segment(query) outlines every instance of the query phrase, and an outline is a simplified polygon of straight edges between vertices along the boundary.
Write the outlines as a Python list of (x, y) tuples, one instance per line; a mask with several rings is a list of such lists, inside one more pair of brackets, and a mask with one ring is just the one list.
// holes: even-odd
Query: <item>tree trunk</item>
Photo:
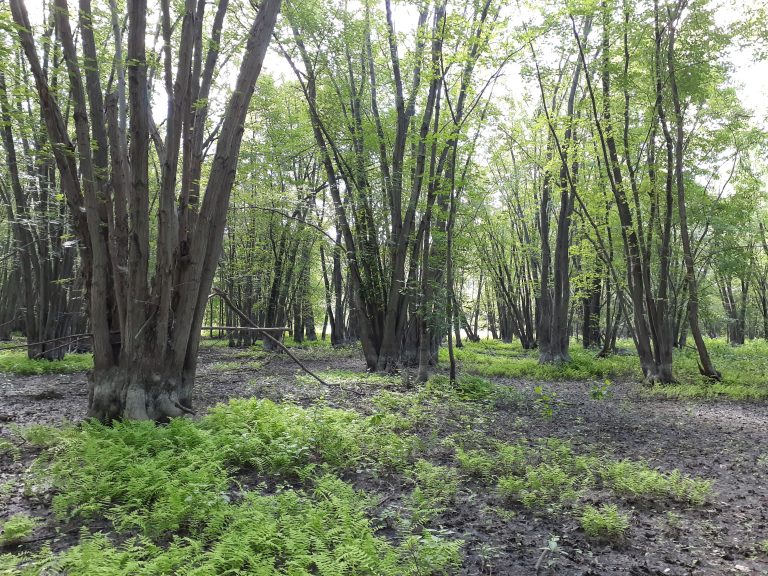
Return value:
[(598, 346), (601, 344), (600, 322), (602, 287), (601, 274), (596, 274), (593, 278), (590, 284), (587, 296), (583, 298), (582, 302), (583, 310), (582, 335), (582, 344), (584, 348), (590, 348)]
[(705, 344), (699, 324), (699, 302), (697, 281), (687, 222), (687, 216), (685, 196), (685, 185), (683, 168), (685, 143), (683, 127), (684, 119), (676, 80), (675, 59), (675, 27), (671, 16), (669, 25), (668, 68), (672, 96), (676, 119), (675, 164), (675, 176), (677, 188), (677, 198), (680, 223), (680, 231), (683, 249), (689, 298), (688, 316), (691, 333), (694, 339), (699, 356), (700, 372), (706, 377), (720, 381), (721, 375), (714, 367)]

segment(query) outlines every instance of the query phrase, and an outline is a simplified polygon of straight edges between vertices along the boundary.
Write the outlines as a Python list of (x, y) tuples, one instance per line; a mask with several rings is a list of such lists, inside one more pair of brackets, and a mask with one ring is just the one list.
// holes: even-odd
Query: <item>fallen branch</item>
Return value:
[(542, 564), (544, 560), (548, 555), (550, 553), (550, 549), (548, 547), (543, 549), (534, 567), (535, 571), (535, 575), (538, 576), (542, 567)]
[(286, 331), (290, 329), (289, 327), (243, 327), (221, 326), (205, 326), (200, 328), (201, 330), (212, 331), (249, 331), (266, 332), (264, 331), (281, 332)]
[(196, 412), (190, 408), (185, 406), (179, 402), (178, 401), (174, 401), (174, 406), (183, 412), (184, 412), (191, 415), (196, 415)]
[[(284, 344), (272, 336), (266, 331), (256, 326), (249, 317), (232, 303), (227, 294), (218, 288), (213, 288), (213, 295), (219, 296), (226, 305), (243, 321), (251, 325), (252, 328), (262, 332), (263, 336), (268, 339), (285, 353), (303, 370), (324, 386), (330, 387), (330, 385), (309, 369), (297, 358), (296, 358)], [(352, 392), (362, 397), (363, 393), (352, 390), (348, 390), (340, 386), (341, 390)]]
[[(25, 344), (9, 346), (4, 346), (0, 347), (0, 352), (8, 350), (27, 348), (64, 340), (74, 339), (74, 341), (82, 340), (93, 336), (93, 333), (82, 333), (80, 334), (76, 334), (54, 338), (49, 340), (38, 342), (29, 342)], [(53, 348), (48, 349), (45, 351), (52, 351), (69, 345), (73, 342), (69, 341), (64, 344)]]

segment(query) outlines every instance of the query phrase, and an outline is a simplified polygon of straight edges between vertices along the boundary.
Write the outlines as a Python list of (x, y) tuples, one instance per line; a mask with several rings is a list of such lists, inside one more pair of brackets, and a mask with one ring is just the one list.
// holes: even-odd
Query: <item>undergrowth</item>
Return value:
[(624, 538), (629, 528), (630, 522), (629, 515), (619, 511), (617, 506), (612, 504), (604, 504), (598, 508), (589, 505), (584, 508), (580, 520), (581, 527), (588, 536), (597, 540), (610, 541), (618, 541)]
[[(521, 378), (536, 381), (563, 381), (570, 380), (601, 381), (618, 378), (642, 379), (639, 362), (630, 341), (619, 342), (619, 353), (603, 358), (596, 358), (596, 350), (586, 350), (575, 340), (570, 345), (571, 363), (539, 365), (537, 350), (524, 350), (519, 343), (505, 343), (493, 340), (483, 340), (479, 342), (467, 342), (460, 348), (456, 348), (456, 357), (463, 371), (485, 377)], [(677, 383), (670, 385), (656, 385), (649, 390), (652, 395), (676, 399), (706, 399), (727, 398), (736, 400), (755, 401), (768, 399), (768, 342), (761, 340), (751, 340), (740, 346), (731, 346), (723, 339), (707, 339), (707, 346), (714, 364), (722, 374), (722, 381), (714, 382), (699, 375), (697, 351), (690, 347), (674, 351), (674, 373)], [(441, 348), (440, 356), (441, 362), (448, 362), (447, 351)]]
[[(240, 399), (215, 407), (199, 420), (177, 419), (162, 427), (136, 421), (107, 427), (91, 422), (64, 428), (33, 426), (17, 432), (27, 444), (42, 449), (23, 488), (29, 497), (45, 499), (52, 492), (51, 506), (58, 522), (106, 519), (115, 534), (82, 532), (79, 543), (66, 550), (0, 556), (0, 573), (28, 575), (42, 573), (141, 575), (291, 574), (430, 575), (453, 573), (460, 563), (462, 542), (437, 529), (447, 514), (479, 490), (491, 492), (502, 510), (512, 514), (518, 506), (536, 513), (572, 516), (590, 538), (614, 542), (626, 536), (631, 518), (615, 504), (639, 507), (661, 500), (680, 507), (701, 504), (710, 497), (711, 482), (653, 468), (642, 462), (575, 453), (569, 443), (553, 439), (503, 443), (486, 430), (493, 409), (537, 408), (543, 417), (557, 401), (555, 387), (536, 386), (526, 393), (483, 377), (505, 365), (525, 373), (572, 378), (574, 373), (593, 381), (634, 369), (632, 356), (618, 356), (602, 361), (585, 360), (591, 352), (574, 352), (574, 366), (539, 367), (534, 354), (509, 344), (467, 344), (459, 353), (465, 368), (480, 367), (474, 375), (463, 372), (455, 383), (439, 373), (420, 386), (401, 375), (371, 374), (338, 369), (320, 373), (329, 384), (378, 388), (370, 403), (375, 412), (368, 416), (319, 404), (309, 408), (266, 400)], [(372, 478), (396, 477), (412, 488), (398, 503), (381, 511), (381, 495), (362, 493), (343, 480), (362, 473)], [(213, 366), (214, 371), (265, 360), (267, 353), (257, 346), (238, 353), (236, 361)], [(378, 529), (389, 513), (397, 517), (387, 538)], [(430, 449), (447, 450), (447, 461), (430, 462)], [(330, 347), (312, 344), (301, 353), (335, 353)], [(1, 445), (0, 456), (16, 458), (15, 444)], [(19, 529), (26, 535), (36, 528), (19, 523)]]
[[(465, 371), (487, 377), (521, 378), (546, 381), (557, 380), (590, 380), (629, 376), (640, 371), (637, 356), (627, 354), (615, 355), (604, 358), (596, 358), (595, 350), (585, 350), (574, 342), (570, 348), (571, 362), (559, 364), (539, 364), (537, 350), (524, 350), (519, 343), (507, 343), (491, 340), (482, 340), (478, 342), (468, 342), (455, 350), (457, 359)], [(448, 362), (447, 350), (440, 349), (440, 362)]]
[[(317, 375), (329, 384), (341, 386), (352, 385), (373, 386), (385, 388), (396, 386), (402, 383), (402, 376), (394, 375), (339, 369), (322, 371), (316, 373)], [(312, 385), (317, 382), (313, 377), (305, 374), (300, 374), (295, 377), (299, 382)]]
[(711, 493), (712, 482), (703, 479), (688, 477), (676, 470), (669, 473), (662, 473), (641, 462), (626, 460), (605, 463), (601, 468), (599, 473), (606, 485), (619, 494), (630, 498), (659, 499), (667, 498), (679, 502), (686, 502), (696, 505), (703, 504)]
[(437, 516), (445, 512), (450, 504), (452, 504), (458, 491), (459, 485), (458, 475), (455, 469), (444, 466), (435, 465), (423, 459), (416, 462), (412, 472), (416, 486), (411, 495), (411, 499), (413, 507), (413, 521), (421, 525), (427, 525)]
[[(608, 457), (575, 454), (568, 443), (552, 438), (531, 443), (523, 442), (515, 444), (496, 442), (492, 449), (456, 446), (455, 457), (460, 471), (467, 477), (496, 488), (499, 495), (512, 505), (518, 503), (526, 508), (551, 513), (579, 513), (586, 532), (597, 537), (617, 538), (626, 528), (619, 529), (621, 517), (616, 515), (613, 508), (591, 509), (581, 506), (580, 502), (589, 494), (604, 494), (607, 488), (615, 498), (629, 501), (637, 505), (664, 500), (684, 506), (700, 505), (707, 501), (712, 491), (712, 482), (703, 479), (684, 475), (677, 470), (666, 472), (655, 469), (640, 461), (614, 460)], [(610, 526), (604, 529), (599, 527), (601, 520)]]
[[(318, 406), (309, 409), (250, 398), (218, 406), (197, 423), (189, 419), (173, 419), (166, 427), (144, 422), (126, 422), (107, 427), (94, 422), (58, 429), (37, 427), (24, 436), (26, 441), (44, 449), (33, 468), (28, 494), (44, 493), (35, 484), (56, 486), (51, 505), (58, 521), (107, 518), (116, 532), (126, 536), (119, 545), (105, 535), (83, 532), (79, 544), (57, 554), (47, 549), (33, 556), (0, 556), (0, 573), (37, 575), (41, 568), (72, 574), (177, 574), (201, 576), (231, 573), (308, 575), (313, 574), (442, 574), (459, 564), (461, 541), (446, 540), (425, 529), (405, 534), (396, 542), (378, 536), (367, 514), (374, 499), (340, 480), (339, 475), (360, 469), (402, 469), (414, 462), (418, 444), (416, 437), (404, 432), (401, 418), (381, 414), (366, 418), (354, 412)], [(435, 473), (419, 462), (415, 479), (427, 501), (435, 497)]]
[(6, 350), (0, 352), (0, 372), (10, 373), (16, 375), (66, 374), (90, 370), (93, 366), (92, 354), (66, 354), (62, 360), (52, 361), (44, 359), (33, 360), (28, 358), (26, 350)]
[(6, 546), (16, 544), (22, 541), (31, 535), (40, 522), (39, 518), (34, 518), (24, 514), (15, 514), (4, 522), (0, 523), (0, 546)]

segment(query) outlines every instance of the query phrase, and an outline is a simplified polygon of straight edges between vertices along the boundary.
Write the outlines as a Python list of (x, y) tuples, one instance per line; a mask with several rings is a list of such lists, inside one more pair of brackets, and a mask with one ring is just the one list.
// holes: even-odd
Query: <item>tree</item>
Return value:
[[(569, 245), (571, 238), (571, 223), (577, 192), (578, 161), (575, 157), (575, 118), (576, 98), (582, 68), (585, 64), (581, 58), (576, 59), (566, 103), (565, 130), (561, 140), (551, 115), (535, 53), (534, 58), (541, 95), (541, 102), (550, 132), (548, 156), (556, 155), (559, 160), (559, 169), (555, 183), (560, 191), (557, 225), (555, 233), (555, 250), (553, 263), (550, 245), (550, 207), (553, 178), (547, 173), (543, 182), (540, 207), (541, 267), (540, 302), (537, 333), (540, 363), (570, 362), (569, 347), (568, 315), (570, 299), (570, 262)], [(581, 36), (585, 42), (592, 27), (592, 18), (589, 14), (585, 19)], [(530, 47), (533, 53), (533, 42)], [(553, 105), (556, 98), (553, 94)]]
[[(387, 371), (403, 365), (432, 364), (436, 361), (437, 347), (451, 321), (444, 321), (450, 297), (445, 290), (448, 265), (444, 263), (451, 223), (451, 203), (459, 186), (463, 164), (458, 145), (468, 129), (468, 119), (483, 98), (484, 90), (474, 91), (476, 64), (486, 55), (500, 8), (488, 0), (473, 2), (464, 13), (442, 1), (421, 4), (412, 48), (404, 50), (401, 35), (396, 32), (392, 3), (386, 0), (383, 16), (368, 2), (359, 16), (335, 5), (319, 7), (314, 3), (291, 3), (285, 13), (289, 26), (281, 40), (281, 49), (300, 82), (310, 114), (316, 142), (335, 212), (334, 223), (346, 251), (357, 328), (368, 368)], [(335, 30), (329, 19), (342, 24)]]
[[(47, 133), (53, 147), (61, 185), (75, 219), (75, 229), (83, 248), (83, 262), (93, 339), (94, 369), (90, 377), (88, 416), (108, 422), (118, 418), (161, 420), (190, 411), (201, 324), (221, 249), (228, 202), (234, 181), (245, 117), (280, 8), (280, 0), (264, 0), (251, 24), (237, 80), (224, 113), (208, 175), (205, 192), (201, 195), (206, 124), (209, 114), (209, 100), (216, 73), (221, 33), (228, 6), (227, 0), (220, 0), (209, 32), (204, 36), (206, 1), (185, 0), (179, 16), (181, 25), (173, 28), (170, 0), (160, 0), (160, 19), (163, 42), (162, 70), (168, 102), (164, 139), (152, 119), (150, 109), (149, 63), (146, 46), (148, 1), (129, 0), (127, 8), (127, 92), (118, 73), (117, 90), (104, 95), (94, 33), (94, 19), (89, 0), (81, 0), (78, 20), (82, 54), (77, 51), (67, 0), (54, 0), (55, 28), (67, 69), (76, 144), (72, 142), (64, 115), (40, 64), (35, 40), (23, 0), (11, 0), (11, 10), (19, 31), (19, 39), (34, 78)], [(150, 182), (151, 137), (160, 166), (159, 182)], [(122, 36), (115, 36), (115, 68), (121, 71)], [(151, 215), (150, 198), (153, 184), (158, 186), (158, 212)], [(149, 230), (156, 216), (157, 240), (153, 251)], [(174, 30), (179, 32), (174, 76)]]
[(680, 231), (684, 257), (689, 298), (688, 311), (689, 323), (699, 356), (701, 374), (707, 377), (719, 380), (721, 375), (714, 367), (704, 341), (699, 322), (699, 305), (698, 286), (689, 231), (687, 221), (684, 174), (683, 170), (684, 160), (684, 121), (679, 90), (678, 90), (675, 55), (676, 25), (675, 21), (687, 4), (687, 0), (680, 0), (674, 14), (669, 10), (667, 61), (667, 70), (669, 74), (671, 94), (674, 106), (676, 135), (674, 144), (675, 156), (675, 176), (678, 210), (680, 222)]

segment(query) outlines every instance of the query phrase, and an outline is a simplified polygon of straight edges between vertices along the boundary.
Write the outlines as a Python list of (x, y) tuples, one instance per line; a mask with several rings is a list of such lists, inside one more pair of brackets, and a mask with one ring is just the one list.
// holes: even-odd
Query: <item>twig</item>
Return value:
[[(79, 340), (94, 336), (92, 333), (82, 333), (80, 334), (76, 334), (54, 338), (49, 340), (38, 342), (30, 342), (20, 345), (8, 346), (0, 347), (0, 352), (8, 350), (24, 348), (28, 348), (31, 346), (35, 346), (59, 341), (65, 339), (72, 339)], [(55, 350), (71, 343), (69, 342), (56, 348), (48, 349), (51, 350)]]
[(543, 561), (550, 551), (549, 547), (545, 547), (539, 557), (535, 565), (535, 575), (537, 576), (540, 572), (542, 564)]
[(213, 331), (256, 331), (260, 332), (267, 331), (285, 331), (289, 330), (289, 327), (249, 327), (215, 326), (203, 326), (200, 330)]
[(174, 405), (179, 409), (188, 414), (192, 415), (196, 415), (196, 412), (190, 408), (185, 406), (179, 402), (178, 401), (174, 401)]
[[(253, 321), (243, 312), (232, 303), (227, 294), (218, 288), (213, 288), (213, 294), (219, 296), (232, 310), (240, 319), (249, 324), (254, 328), (262, 332), (262, 335), (280, 348), (284, 352), (303, 370), (323, 385), (330, 388), (331, 386), (308, 368), (297, 358), (296, 358), (284, 344), (269, 334), (269, 333), (254, 325)], [(352, 392), (363, 397), (363, 393), (352, 390), (347, 390), (340, 386), (341, 390)]]

